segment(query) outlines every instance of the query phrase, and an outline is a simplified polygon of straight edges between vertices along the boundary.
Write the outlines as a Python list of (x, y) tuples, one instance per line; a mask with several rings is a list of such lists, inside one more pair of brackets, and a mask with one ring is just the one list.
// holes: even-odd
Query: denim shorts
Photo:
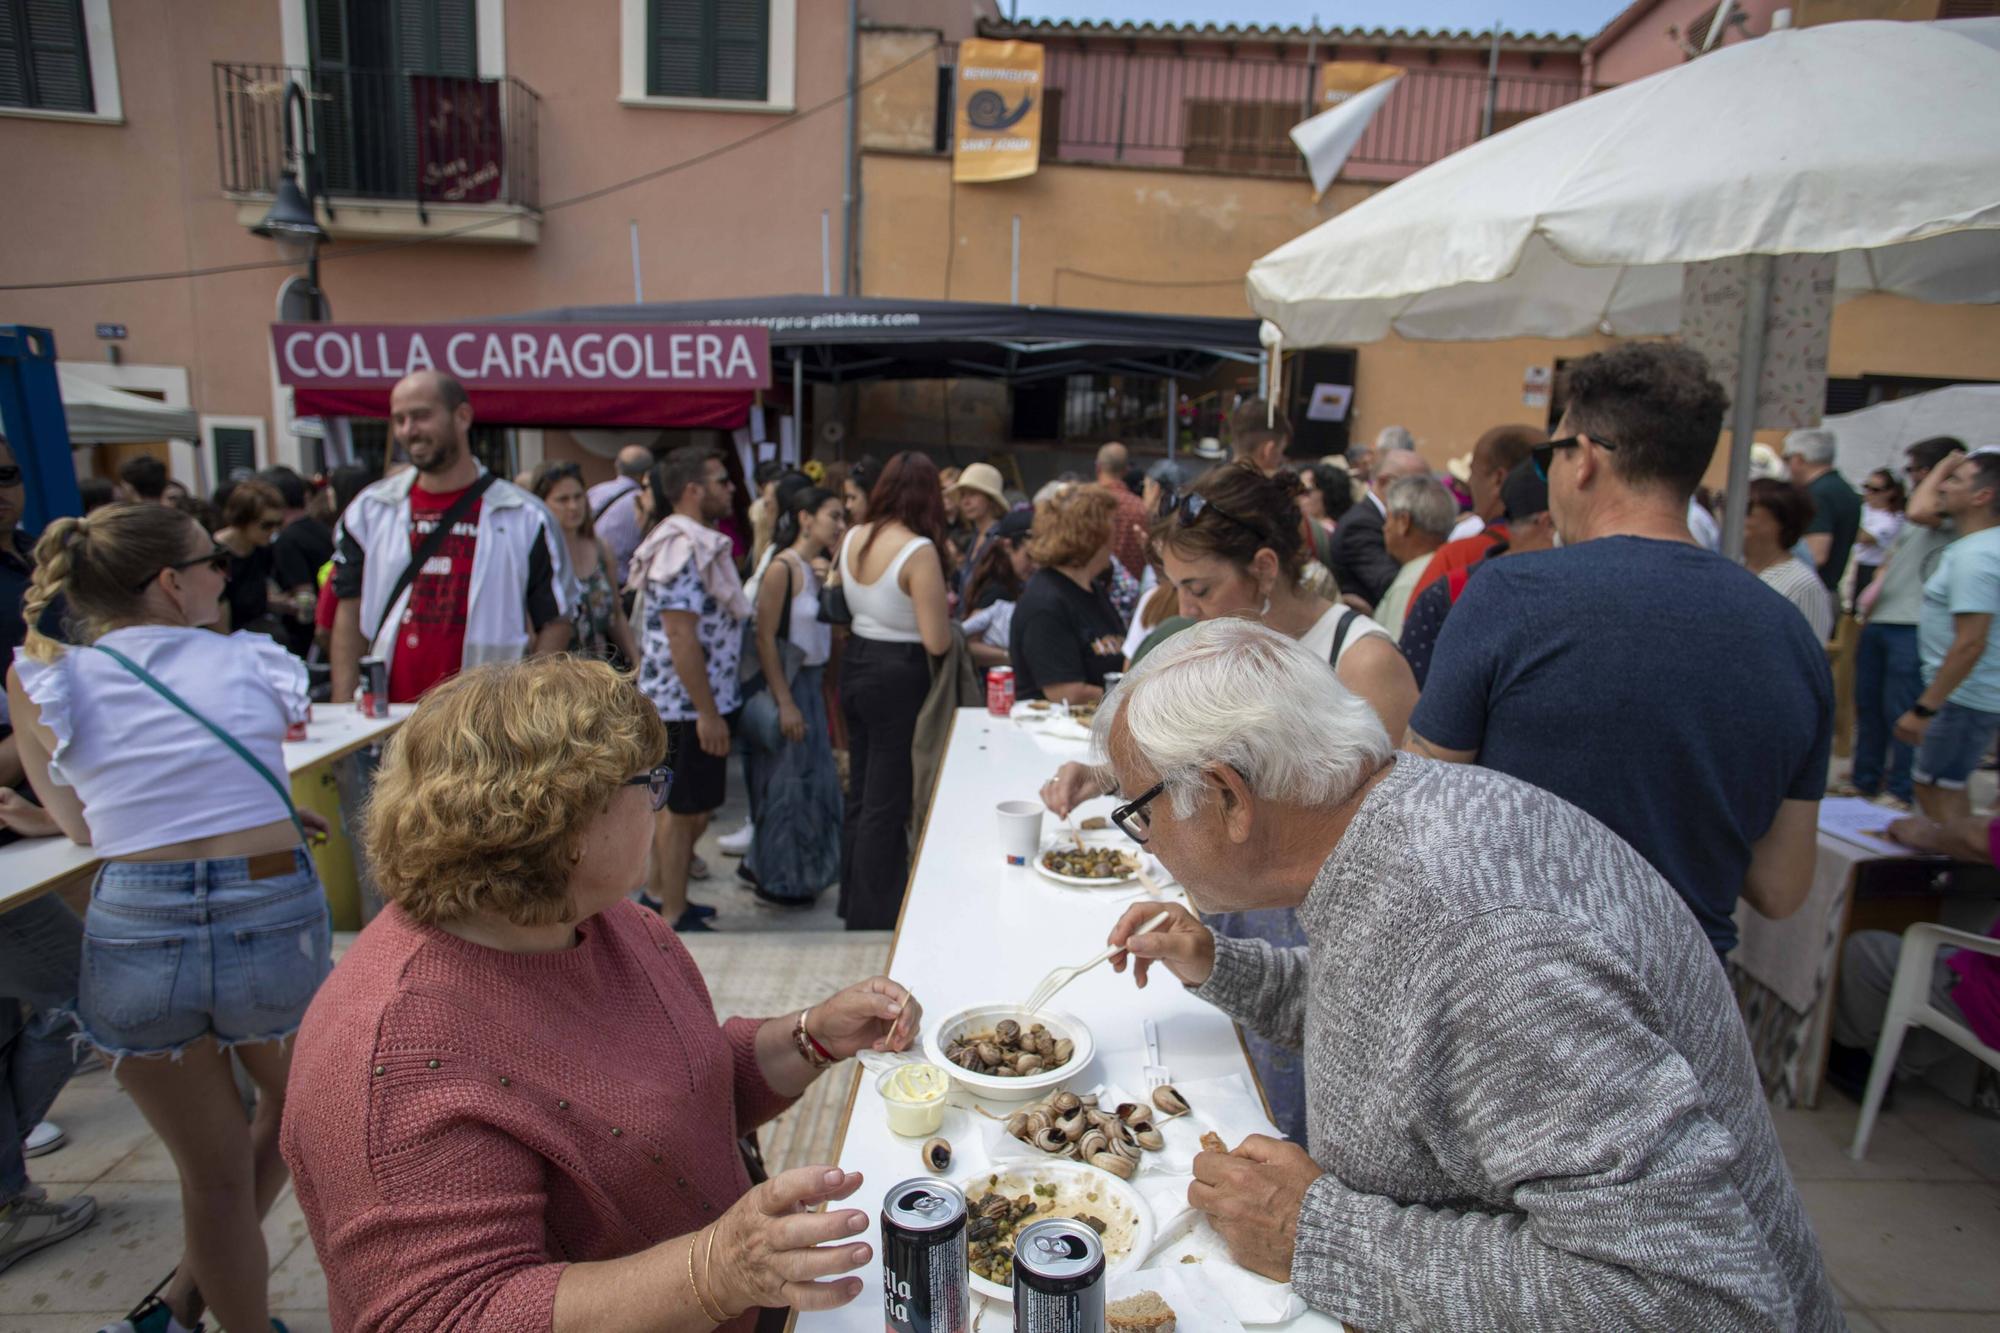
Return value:
[(1989, 753), (2000, 730), (2000, 715), (1969, 708), (1947, 701), (1930, 722), (1912, 767), (1912, 777), (1916, 783), (1948, 790), (1964, 790), (1971, 775)]
[(310, 1000), (330, 969), (330, 921), (325, 897), (308, 853), (300, 849), (273, 855), (170, 862), (109, 861), (99, 872), (85, 921), (78, 1015), (85, 1039), (112, 1056), (173, 1054), (206, 1035), (224, 1046), (286, 1038), (297, 1031)]

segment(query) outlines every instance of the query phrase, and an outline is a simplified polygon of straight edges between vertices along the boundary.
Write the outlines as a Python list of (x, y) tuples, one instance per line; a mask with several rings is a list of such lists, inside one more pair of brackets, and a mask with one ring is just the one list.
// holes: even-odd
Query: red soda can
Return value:
[(1009, 717), (1015, 701), (1014, 674), (1010, 666), (997, 666), (990, 669), (987, 676), (987, 704), (990, 714), (1001, 717)]
[(369, 656), (360, 659), (360, 711), (363, 716), (374, 718), (388, 717), (388, 668), (386, 660), (380, 657)]
[(288, 723), (285, 739), (288, 742), (305, 741), (308, 737), (307, 729), (312, 719), (311, 703), (308, 703), (304, 719)]

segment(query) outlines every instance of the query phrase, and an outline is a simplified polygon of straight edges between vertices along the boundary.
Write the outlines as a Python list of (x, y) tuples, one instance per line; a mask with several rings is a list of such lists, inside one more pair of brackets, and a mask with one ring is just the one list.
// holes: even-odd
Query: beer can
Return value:
[(1103, 1246), (1093, 1227), (1067, 1218), (1048, 1218), (1025, 1227), (1016, 1235), (1013, 1272), (1014, 1333), (1103, 1333), (1106, 1327), (1105, 1262)]
[(308, 702), (304, 718), (298, 721), (288, 723), (285, 738), (287, 742), (305, 741), (308, 737), (308, 727), (312, 719), (312, 705)]
[(1009, 666), (997, 666), (990, 669), (986, 679), (987, 703), (990, 714), (1002, 717), (1010, 716), (1015, 700), (1014, 672)]
[(363, 716), (374, 718), (385, 718), (389, 715), (388, 686), (388, 664), (384, 658), (372, 656), (360, 658), (360, 711)]
[(884, 1302), (887, 1333), (966, 1333), (971, 1325), (966, 1202), (962, 1191), (942, 1179), (924, 1177), (901, 1182), (887, 1192), (881, 1217)]

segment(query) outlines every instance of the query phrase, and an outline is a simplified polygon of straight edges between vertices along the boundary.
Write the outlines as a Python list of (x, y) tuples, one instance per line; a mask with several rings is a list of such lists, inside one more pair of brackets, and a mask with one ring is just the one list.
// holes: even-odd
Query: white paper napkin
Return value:
[(1237, 1265), (1230, 1257), (1227, 1245), (1205, 1219), (1198, 1216), (1195, 1226), (1170, 1245), (1156, 1248), (1148, 1267), (1157, 1269), (1197, 1271), (1217, 1292), (1242, 1325), (1282, 1324), (1305, 1314), (1307, 1306), (1287, 1284), (1274, 1282)]

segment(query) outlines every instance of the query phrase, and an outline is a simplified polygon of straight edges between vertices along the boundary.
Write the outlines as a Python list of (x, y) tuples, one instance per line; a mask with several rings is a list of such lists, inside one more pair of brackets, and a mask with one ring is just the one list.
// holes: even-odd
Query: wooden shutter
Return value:
[(396, 0), (396, 25), (399, 69), (403, 72), (470, 78), (477, 75), (475, 0)]
[(703, 0), (649, 0), (648, 65), (648, 95), (660, 96), (698, 97), (703, 95), (703, 73), (708, 64), (704, 49), (705, 28)]
[(1040, 157), (1042, 161), (1058, 161), (1061, 157), (1063, 89), (1045, 87), (1042, 92)]
[(648, 95), (763, 101), (768, 99), (769, 0), (648, 0)]
[[(354, 106), (345, 0), (310, 0), (308, 12), (311, 73), (307, 86), (319, 96), (307, 101), (323, 188), (332, 193), (351, 193), (356, 185), (356, 171), (353, 126)], [(275, 188), (275, 177), (266, 188)]]
[(0, 104), (86, 113), (96, 110), (80, 0), (0, 0)]

